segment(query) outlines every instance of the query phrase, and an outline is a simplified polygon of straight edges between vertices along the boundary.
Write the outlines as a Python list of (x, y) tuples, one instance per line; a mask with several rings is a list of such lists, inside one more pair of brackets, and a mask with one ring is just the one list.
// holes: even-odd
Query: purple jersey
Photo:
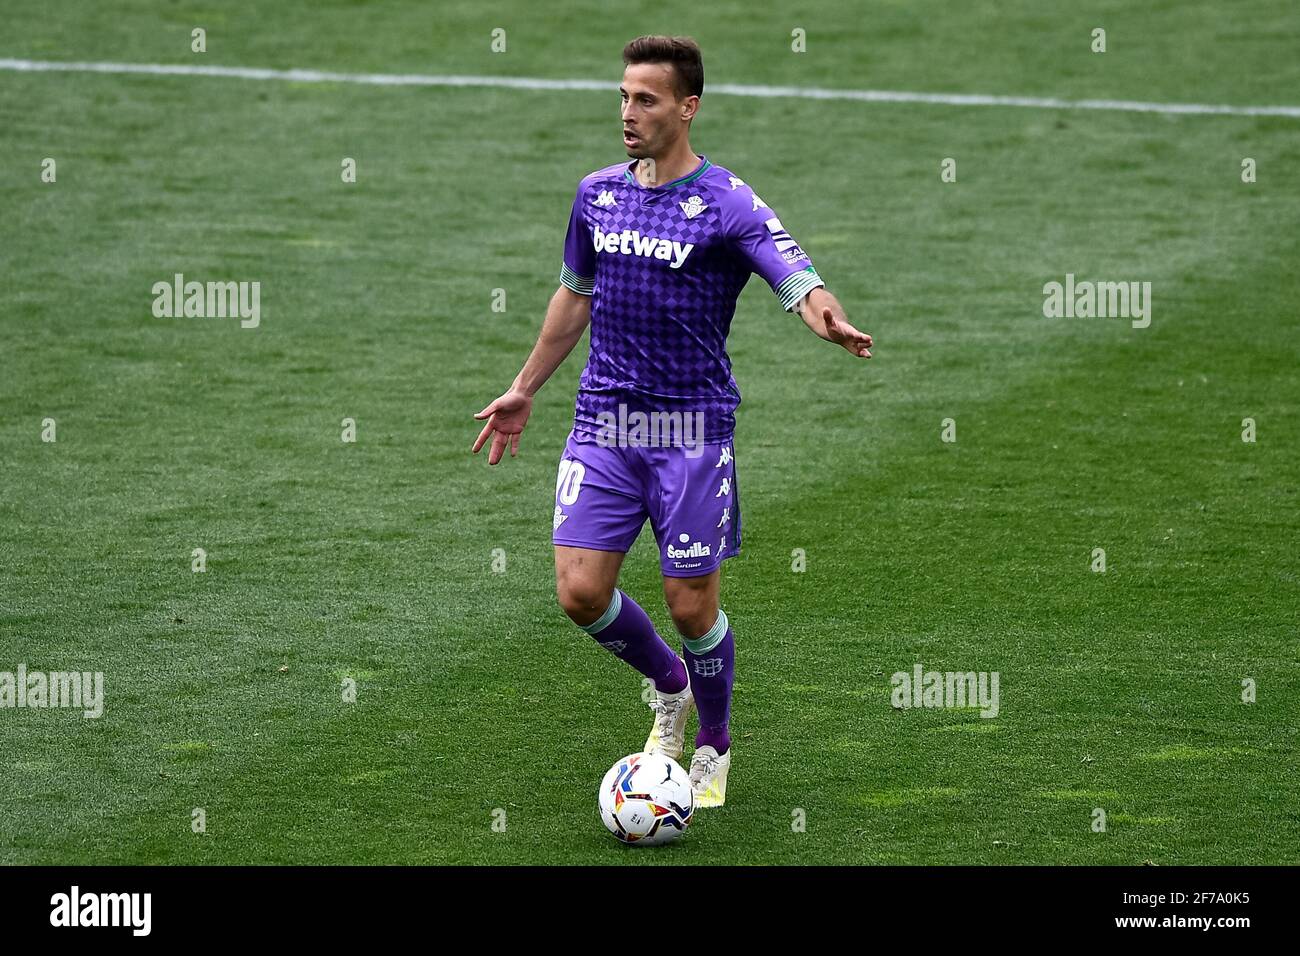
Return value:
[(738, 297), (753, 272), (768, 282), (787, 311), (793, 311), (810, 290), (824, 285), (806, 255), (767, 206), (742, 180), (703, 157), (694, 172), (654, 189), (639, 184), (631, 171), (636, 161), (617, 164), (587, 175), (578, 186), (565, 242), (561, 282), (575, 292), (592, 296), (590, 355), (578, 389), (574, 434), (596, 437), (624, 413), (696, 415), (705, 433), (695, 439), (713, 443), (730, 439), (740, 398), (725, 345)]

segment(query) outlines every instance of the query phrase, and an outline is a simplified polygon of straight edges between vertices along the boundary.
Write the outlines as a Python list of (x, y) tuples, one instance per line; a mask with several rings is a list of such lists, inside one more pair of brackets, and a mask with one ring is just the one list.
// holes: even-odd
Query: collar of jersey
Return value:
[(638, 160), (634, 160), (625, 170), (625, 178), (636, 187), (651, 192), (665, 191), (697, 180), (709, 168), (711, 164), (706, 155), (701, 154), (700, 163), (693, 171), (671, 182), (656, 187), (647, 187), (639, 183), (632, 172), (632, 168)]

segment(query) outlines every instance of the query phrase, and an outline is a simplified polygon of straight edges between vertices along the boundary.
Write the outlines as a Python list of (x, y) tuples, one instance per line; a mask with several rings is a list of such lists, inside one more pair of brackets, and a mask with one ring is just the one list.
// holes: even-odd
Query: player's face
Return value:
[(626, 66), (621, 88), (624, 143), (629, 157), (638, 159), (658, 157), (665, 154), (687, 128), (687, 121), (694, 113), (698, 99), (692, 96), (680, 101), (673, 87), (673, 68), (670, 64), (646, 63)]

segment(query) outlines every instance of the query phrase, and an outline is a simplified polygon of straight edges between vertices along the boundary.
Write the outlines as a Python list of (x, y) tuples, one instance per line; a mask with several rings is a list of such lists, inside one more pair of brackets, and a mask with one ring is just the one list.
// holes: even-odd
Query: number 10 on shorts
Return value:
[(557, 479), (556, 490), (556, 495), (558, 503), (565, 506), (573, 505), (577, 500), (585, 473), (585, 466), (580, 462), (569, 459), (565, 459), (560, 462)]

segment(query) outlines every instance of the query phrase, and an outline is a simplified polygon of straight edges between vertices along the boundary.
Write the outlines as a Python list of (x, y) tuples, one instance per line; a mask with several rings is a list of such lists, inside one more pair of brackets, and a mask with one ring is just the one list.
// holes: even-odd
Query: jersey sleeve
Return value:
[(561, 283), (576, 293), (591, 296), (594, 290), (595, 264), (595, 252), (590, 229), (586, 221), (584, 196), (586, 180), (580, 183), (574, 200), (565, 240), (560, 278)]
[(734, 193), (738, 201), (732, 207), (732, 239), (734, 247), (753, 272), (766, 281), (777, 296), (786, 311), (794, 312), (799, 303), (811, 290), (825, 285), (807, 255), (785, 229), (777, 216), (759, 197), (747, 187)]

